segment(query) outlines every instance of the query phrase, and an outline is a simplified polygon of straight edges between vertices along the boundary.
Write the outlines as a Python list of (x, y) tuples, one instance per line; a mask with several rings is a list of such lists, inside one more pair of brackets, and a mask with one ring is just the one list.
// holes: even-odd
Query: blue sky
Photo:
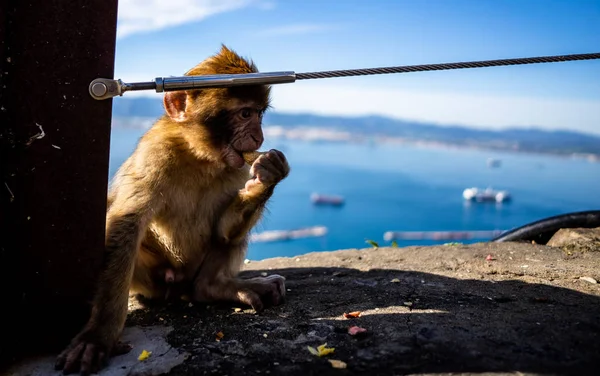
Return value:
[[(197, 63), (218, 50), (221, 43), (254, 60), (261, 71), (291, 70), (297, 72), (477, 60), (579, 53), (600, 52), (600, 0), (398, 0), (394, 1), (232, 0), (120, 0), (115, 77), (128, 82), (150, 80), (158, 76), (180, 75)], [(600, 134), (600, 60), (520, 66), (303, 81), (273, 87), (274, 110), (290, 112), (306, 111), (323, 114), (342, 115), (374, 114), (446, 124), (456, 124), (493, 129), (511, 126), (533, 126), (551, 129), (570, 129)], [(160, 95), (148, 91), (142, 95)]]

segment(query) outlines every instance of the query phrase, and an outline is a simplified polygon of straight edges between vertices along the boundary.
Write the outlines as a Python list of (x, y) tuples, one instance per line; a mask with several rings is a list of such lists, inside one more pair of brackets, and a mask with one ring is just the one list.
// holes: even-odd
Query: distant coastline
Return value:
[[(400, 145), (404, 144), (413, 146), (431, 148), (489, 150), (550, 155), (578, 159), (583, 159), (593, 163), (600, 163), (600, 154), (590, 153), (572, 153), (531, 150), (507, 147), (487, 145), (480, 145), (476, 143), (462, 144), (447, 143), (442, 141), (422, 140), (409, 138), (380, 135), (373, 136), (360, 134), (352, 134), (348, 132), (325, 128), (317, 127), (286, 127), (274, 125), (266, 125), (264, 128), (265, 137), (273, 139), (301, 140), (307, 142), (317, 142), (321, 141), (336, 142), (386, 144), (395, 144)], [(141, 117), (129, 117), (125, 118), (117, 117), (113, 119), (113, 126), (118, 128), (146, 130), (151, 127), (157, 118)]]
[(467, 144), (457, 144), (440, 141), (423, 140), (408, 138), (379, 135), (375, 136), (361, 135), (352, 135), (347, 132), (311, 127), (286, 128), (279, 126), (265, 126), (264, 131), (266, 137), (292, 140), (345, 142), (356, 143), (395, 144), (400, 145), (405, 144), (413, 146), (430, 148), (459, 149), (490, 150), (540, 154), (550, 155), (588, 160), (590, 162), (600, 163), (600, 154), (588, 153), (569, 153), (536, 151), (517, 148), (478, 144), (475, 142)]
[[(265, 115), (264, 124), (265, 135), (270, 138), (280, 138), (313, 142), (326, 141), (334, 142), (404, 144), (426, 147), (506, 151), (526, 153), (545, 154), (581, 159), (596, 163), (600, 163), (600, 136), (569, 131), (550, 131), (533, 128), (515, 128), (495, 131), (455, 126), (445, 126), (394, 119), (376, 116), (352, 117), (326, 116), (310, 114), (292, 114), (272, 112)], [(113, 103), (113, 127), (136, 129), (148, 129), (162, 113), (162, 104), (155, 98), (121, 98)]]

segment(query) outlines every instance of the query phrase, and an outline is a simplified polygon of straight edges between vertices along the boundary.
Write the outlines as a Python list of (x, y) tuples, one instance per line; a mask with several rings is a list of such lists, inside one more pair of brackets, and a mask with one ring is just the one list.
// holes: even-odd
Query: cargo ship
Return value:
[(325, 195), (316, 193), (312, 193), (310, 197), (311, 201), (314, 205), (326, 205), (339, 206), (344, 205), (345, 201), (343, 197), (342, 196), (334, 195)]

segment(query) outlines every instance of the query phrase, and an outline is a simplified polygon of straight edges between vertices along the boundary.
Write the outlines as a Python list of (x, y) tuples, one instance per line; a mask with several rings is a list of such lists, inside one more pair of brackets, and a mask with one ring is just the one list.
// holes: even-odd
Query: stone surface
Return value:
[[(600, 279), (600, 253), (595, 252), (567, 254), (559, 249), (538, 245), (510, 243), (489, 245), (386, 248), (316, 253), (292, 258), (278, 258), (245, 264), (244, 276), (279, 273), (287, 278), (288, 297), (285, 304), (258, 315), (247, 309), (237, 312), (232, 305), (177, 305), (140, 309), (132, 314), (130, 323), (171, 325), (176, 329), (168, 336), (171, 344), (192, 354), (188, 360), (171, 371), (169, 375), (209, 374), (214, 375), (275, 375), (450, 374), (463, 374), (487, 372), (499, 374), (596, 374), (600, 364), (600, 286), (578, 279), (583, 276)], [(311, 354), (306, 347), (324, 344), (335, 349), (334, 353), (320, 358)], [(356, 325), (368, 330), (363, 336), (349, 336), (348, 327)], [(328, 359), (340, 360), (348, 364), (346, 369), (334, 369)], [(343, 312), (362, 311), (360, 318), (344, 319)], [(222, 332), (225, 336), (217, 343), (216, 332)]]
[[(280, 274), (286, 277), (287, 301), (258, 315), (246, 307), (225, 304), (207, 305), (181, 302), (165, 305), (141, 303), (131, 298), (129, 326), (146, 327), (173, 327), (166, 339), (173, 348), (168, 353), (190, 354), (185, 361), (171, 369), (167, 375), (443, 375), (597, 375), (600, 363), (600, 284), (593, 284), (579, 277), (600, 278), (600, 252), (577, 252), (569, 254), (558, 248), (524, 243), (487, 243), (466, 246), (460, 245), (428, 247), (385, 248), (316, 253), (290, 258), (277, 258), (245, 264), (243, 275)], [(308, 348), (325, 344), (335, 351), (321, 358), (311, 354)], [(365, 328), (367, 332), (354, 336), (347, 333), (350, 326)], [(114, 357), (108, 370), (118, 370), (122, 357)], [(147, 346), (134, 340), (134, 357)], [(346, 369), (335, 368), (329, 360), (338, 360), (346, 363)], [(359, 318), (347, 319), (342, 314), (360, 310)], [(219, 331), (224, 336), (217, 341)]]
[[(152, 376), (164, 374), (175, 366), (180, 364), (187, 358), (188, 354), (177, 350), (166, 342), (166, 337), (173, 328), (162, 326), (144, 328), (138, 327), (129, 327), (124, 330), (123, 340), (135, 344), (135, 349), (129, 353), (112, 359), (109, 367), (101, 371), (98, 375), (103, 376)], [(56, 356), (50, 355), (24, 361), (16, 365), (6, 373), (6, 376), (56, 376), (63, 375), (62, 371), (52, 371)], [(142, 350), (151, 352), (150, 356), (143, 361), (137, 360)]]
[(567, 252), (576, 252), (581, 251), (585, 252), (592, 251), (600, 252), (600, 228), (568, 228), (566, 229), (561, 229), (554, 234), (552, 238), (548, 241), (547, 245), (550, 246), (563, 248)]

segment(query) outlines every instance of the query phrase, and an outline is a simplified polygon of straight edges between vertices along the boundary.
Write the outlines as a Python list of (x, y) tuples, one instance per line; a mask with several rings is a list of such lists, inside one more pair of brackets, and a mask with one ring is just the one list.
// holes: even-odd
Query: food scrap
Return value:
[(139, 361), (143, 361), (147, 359), (152, 353), (151, 351), (143, 350), (142, 351), (138, 358)]
[(348, 328), (348, 333), (353, 336), (358, 334), (367, 332), (367, 329), (356, 326), (352, 326)]
[(317, 349), (314, 348), (310, 346), (307, 346), (308, 349), (313, 355), (321, 357), (330, 354), (334, 352), (335, 348), (327, 348), (327, 343), (326, 343), (317, 347)]
[(400, 279), (396, 278), (393, 279), (389, 282), (394, 283), (399, 283), (400, 281)]
[(216, 332), (216, 336), (215, 340), (218, 342), (224, 337), (224, 333), (222, 332), (218, 332), (217, 334)]
[(340, 360), (330, 359), (328, 359), (329, 363), (331, 364), (333, 368), (343, 369), (347, 368), (347, 364), (344, 362)]
[(351, 318), (355, 318), (360, 317), (361, 313), (361, 311), (352, 311), (354, 312), (346, 313), (344, 312), (343, 316), (348, 319)]

